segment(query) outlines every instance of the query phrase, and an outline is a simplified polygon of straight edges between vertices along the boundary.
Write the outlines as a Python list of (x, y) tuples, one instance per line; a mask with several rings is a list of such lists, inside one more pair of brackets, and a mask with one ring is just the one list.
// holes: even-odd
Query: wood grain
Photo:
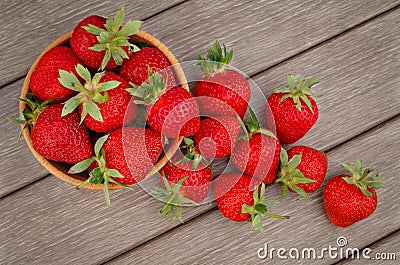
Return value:
[(39, 163), (33, 156), (26, 145), (23, 139), (18, 142), (20, 131), (20, 126), (12, 124), (7, 120), (7, 117), (17, 118), (19, 102), (17, 99), (19, 96), (22, 85), (22, 79), (1, 89), (2, 100), (0, 106), (0, 169), (2, 173), (0, 175), (0, 197), (4, 196), (41, 178), (49, 174)]
[[(7, 239), (0, 242), (0, 264), (88, 264), (99, 263), (124, 252), (178, 225), (180, 223), (173, 223), (159, 215), (162, 205), (138, 186), (132, 191), (126, 189), (110, 192), (112, 207), (107, 207), (101, 192), (89, 190), (78, 191), (73, 187), (53, 177), (49, 177), (35, 183), (0, 200), (0, 229), (2, 238)], [(212, 208), (212, 204), (184, 210), (185, 221)]]
[(0, 57), (2, 62), (0, 69), (1, 76), (0, 81), (0, 87), (12, 81), (22, 77), (27, 73), (30, 66), (43, 49), (60, 36), (70, 31), (84, 18), (91, 15), (96, 14), (108, 16), (114, 16), (116, 12), (123, 5), (125, 5), (125, 16), (126, 20), (143, 20), (183, 1), (181, 0), (162, 1), (150, 0), (141, 0), (130, 3), (119, 1), (106, 1), (96, 0), (88, 2), (82, 2), (70, 0), (56, 1), (49, 0), (39, 1), (29, 1), (28, 5), (26, 1), (20, 0), (14, 1), (1, 1), (0, 32), (1, 37), (0, 42), (2, 49)]
[[(234, 65), (251, 75), (337, 34), (399, 4), (400, 0), (362, 1), (354, 1), (350, 2), (341, 0), (322, 2), (307, 0), (300, 3), (288, 0), (284, 1), (215, 1), (189, 1), (151, 18), (144, 23), (143, 28), (162, 40), (177, 56), (178, 60), (193, 60), (197, 52), (204, 53), (211, 43), (218, 39), (227, 43), (229, 47), (236, 47)], [(20, 0), (7, 5), (3, 4), (1, 20), (3, 26), (0, 30), (1, 36), (14, 35), (11, 39), (1, 38), (0, 44), (7, 53), (1, 54), (2, 64), (0, 68), (0, 87), (25, 75), (34, 60), (46, 46), (59, 36), (71, 30), (83, 17), (94, 14), (113, 15), (119, 7), (109, 1), (96, 1), (85, 4), (70, 0), (61, 2), (54, 5), (52, 1), (31, 2), (29, 6)], [(126, 5), (126, 18), (142, 20), (182, 1), (137, 1), (133, 4)]]
[[(310, 145), (320, 149), (328, 149), (369, 129), (392, 116), (400, 113), (400, 91), (398, 87), (400, 83), (400, 37), (398, 33), (398, 23), (400, 19), (400, 8), (369, 23), (312, 50), (302, 55), (292, 59), (258, 75), (253, 78), (265, 95), (270, 95), (274, 88), (286, 86), (286, 77), (287, 73), (308, 77), (315, 75), (320, 81), (313, 91), (321, 96), (315, 100), (319, 106), (319, 118), (316, 124), (305, 137), (295, 144), (302, 145)], [(257, 109), (257, 113), (262, 111), (262, 107)]]
[[(333, 226), (327, 218), (323, 208), (322, 199), (322, 187), (307, 199), (303, 199), (292, 193), (285, 199), (280, 199), (278, 185), (267, 186), (267, 195), (269, 199), (277, 199), (280, 203), (269, 208), (269, 212), (291, 216), (290, 220), (264, 219), (265, 233), (249, 233), (250, 223), (235, 223), (225, 218), (215, 209), (199, 217), (193, 221), (183, 225), (136, 249), (110, 262), (109, 264), (137, 264), (144, 260), (148, 264), (159, 264), (161, 258), (171, 264), (262, 264), (270, 262), (268, 258), (264, 260), (257, 257), (257, 250), (267, 242), (270, 248), (312, 248), (321, 249), (330, 245), (337, 246), (336, 241), (339, 236), (346, 236), (348, 243), (348, 247), (364, 247), (400, 228), (398, 207), (400, 200), (396, 186), (397, 180), (396, 175), (400, 170), (399, 160), (400, 136), (396, 130), (400, 121), (399, 117), (327, 153), (330, 165), (325, 183), (329, 179), (336, 175), (344, 173), (338, 162), (353, 162), (357, 156), (363, 159), (364, 165), (374, 167), (385, 179), (385, 189), (377, 191), (379, 200), (377, 209), (372, 216), (354, 225), (344, 229)], [(321, 260), (279, 260), (276, 255), (273, 264), (311, 264), (331, 264), (336, 261), (328, 258)]]
[(342, 0), (324, 1), (292, 1), (288, 0), (250, 1), (234, 1), (228, 0), (220, 1), (208, 0), (188, 1), (145, 22), (143, 28), (162, 40), (172, 51), (180, 61), (189, 60), (194, 60), (197, 53), (205, 54), (207, 49), (216, 39), (226, 43), (229, 49), (234, 48), (234, 58), (231, 64), (250, 76), (346, 30), (378, 14), (398, 5), (400, 1), (387, 0), (377, 1), (372, 0), (360, 1), (346, 1)]

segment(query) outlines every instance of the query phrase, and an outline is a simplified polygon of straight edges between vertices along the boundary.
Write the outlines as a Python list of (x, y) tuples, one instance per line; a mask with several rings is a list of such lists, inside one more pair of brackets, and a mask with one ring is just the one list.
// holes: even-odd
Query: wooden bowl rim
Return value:
[[(34, 150), (30, 134), (29, 128), (22, 125), (22, 134), (30, 150), (39, 163), (53, 175), (65, 182), (74, 186), (80, 185), (83, 181), (63, 171), (52, 163), (58, 163), (56, 162), (48, 160)], [(185, 75), (176, 58), (170, 50), (159, 40), (152, 35), (142, 30), (131, 38), (133, 39), (138, 39), (147, 43), (151, 46), (157, 48), (166, 56), (173, 68), (180, 85), (189, 91), (189, 87), (187, 83)], [(38, 63), (42, 56), (48, 51), (56, 46), (65, 45), (71, 37), (73, 30), (61, 36), (44, 49), (34, 62), (29, 70), (22, 87), (21, 94), (21, 98), (25, 98), (25, 96), (29, 91), (29, 86), (30, 78)], [(146, 179), (152, 176), (160, 170), (168, 161), (178, 149), (184, 137), (181, 137), (174, 140), (164, 154), (152, 168), (144, 179)], [(104, 184), (96, 184), (90, 183), (83, 188), (93, 190), (104, 190)], [(113, 183), (109, 183), (108, 188), (110, 190), (122, 189), (122, 187)], [(20, 112), (26, 108), (26, 104), (20, 100), (19, 109)]]

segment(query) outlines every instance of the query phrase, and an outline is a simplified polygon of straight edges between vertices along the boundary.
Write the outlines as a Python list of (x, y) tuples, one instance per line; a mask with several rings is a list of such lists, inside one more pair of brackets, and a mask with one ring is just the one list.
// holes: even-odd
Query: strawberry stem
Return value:
[(90, 33), (96, 35), (97, 39), (99, 43), (89, 48), (89, 49), (100, 52), (101, 51), (105, 51), (105, 54), (101, 63), (100, 70), (103, 70), (107, 65), (111, 58), (113, 58), (115, 63), (120, 66), (123, 62), (123, 59), (128, 59), (129, 57), (123, 48), (124, 46), (133, 48), (133, 52), (140, 50), (136, 45), (129, 43), (129, 37), (138, 33), (142, 22), (137, 20), (133, 21), (129, 20), (125, 25), (122, 24), (124, 19), (124, 6), (122, 6), (120, 10), (117, 11), (115, 18), (108, 18), (104, 25), (105, 29), (90, 24), (82, 28), (86, 29)]
[(280, 157), (280, 167), (278, 173), (278, 177), (275, 181), (275, 183), (282, 183), (281, 196), (283, 199), (287, 196), (289, 188), (294, 191), (302, 197), (307, 199), (307, 194), (304, 190), (297, 186), (297, 184), (303, 184), (315, 182), (315, 180), (305, 177), (304, 174), (296, 167), (300, 164), (302, 155), (300, 154), (293, 156), (289, 161), (287, 151), (283, 148), (281, 148)]
[(374, 177), (367, 176), (375, 169), (371, 168), (368, 168), (362, 171), (362, 161), (358, 157), (354, 166), (350, 164), (341, 163), (341, 166), (347, 170), (351, 175), (351, 177), (345, 177), (343, 178), (348, 184), (355, 185), (360, 189), (365, 196), (371, 197), (372, 193), (367, 188), (379, 189), (384, 187), (383, 183), (383, 179), (377, 173)]
[(139, 86), (134, 84), (135, 83), (130, 82), (131, 87), (126, 89), (130, 94), (141, 99), (135, 100), (135, 104), (142, 104), (147, 105), (156, 102), (159, 96), (164, 92), (167, 87), (168, 83), (168, 72), (164, 69), (165, 77), (164, 81), (162, 75), (158, 72), (153, 73), (149, 65), (148, 67), (148, 79)]
[(58, 79), (61, 84), (65, 87), (80, 93), (65, 102), (62, 112), (62, 116), (67, 115), (75, 110), (79, 105), (83, 105), (81, 119), (81, 124), (88, 113), (94, 119), (102, 122), (103, 120), (99, 107), (95, 103), (101, 104), (108, 101), (108, 91), (117, 87), (122, 83), (114, 80), (111, 81), (100, 83), (100, 79), (104, 76), (105, 72), (96, 73), (92, 78), (89, 70), (80, 64), (78, 64), (75, 68), (79, 76), (86, 82), (83, 86), (74, 73), (63, 70), (59, 70), (60, 77)]
[(218, 41), (214, 41), (216, 42), (209, 48), (205, 57), (203, 57), (199, 54), (197, 54), (198, 66), (199, 64), (206, 76), (213, 76), (218, 73), (223, 72), (232, 59), (233, 57), (233, 49), (228, 53), (225, 44), (223, 44), (223, 49)]
[[(38, 117), (43, 110), (52, 102), (58, 99), (55, 98), (44, 101), (39, 100), (33, 93), (28, 93), (25, 95), (25, 99), (21, 98), (18, 99), (23, 102), (28, 106), (19, 114), (19, 119), (13, 118), (7, 118), (9, 122), (15, 124), (19, 125), (23, 125), (22, 129), (24, 129), (27, 125), (31, 131)], [(22, 137), (22, 131), (21, 129), (18, 140)]]
[(278, 88), (273, 90), (274, 93), (284, 93), (285, 95), (281, 98), (280, 102), (281, 102), (288, 98), (291, 98), (295, 104), (297, 110), (301, 112), (302, 111), (301, 106), (302, 106), (301, 101), (303, 101), (313, 114), (314, 113), (311, 103), (308, 98), (308, 96), (317, 97), (319, 96), (314, 93), (310, 91), (311, 87), (319, 83), (314, 76), (308, 79), (305, 79), (301, 77), (297, 79), (292, 75), (288, 74), (287, 79), (288, 87), (284, 87)]
[(184, 182), (188, 177), (185, 177), (179, 180), (178, 182), (171, 186), (169, 182), (166, 177), (164, 172), (162, 172), (162, 178), (165, 188), (165, 189), (160, 187), (156, 187), (156, 199), (161, 202), (164, 202), (164, 204), (160, 211), (160, 214), (167, 217), (173, 214), (172, 221), (178, 220), (183, 224), (182, 211), (182, 206), (185, 204), (190, 204), (197, 205), (197, 203), (185, 197), (181, 194), (180, 190)]
[(89, 178), (75, 188), (79, 189), (83, 188), (90, 183), (97, 184), (103, 183), (104, 187), (103, 189), (104, 193), (105, 200), (108, 206), (112, 205), (110, 204), (109, 188), (109, 183), (113, 183), (122, 187), (131, 188), (130, 186), (120, 183), (114, 180), (114, 178), (123, 178), (123, 175), (119, 171), (115, 169), (111, 169), (107, 168), (106, 163), (106, 159), (104, 149), (102, 148), (104, 144), (107, 140), (109, 135), (106, 135), (101, 137), (96, 141), (94, 149), (95, 153), (95, 156), (82, 161), (78, 163), (71, 167), (68, 173), (72, 174), (79, 173), (84, 171), (90, 167), (92, 163), (96, 161), (97, 167), (92, 170), (89, 174)]
[(252, 206), (246, 205), (248, 204), (243, 204), (242, 209), (242, 213), (246, 213), (250, 214), (249, 219), (251, 223), (251, 232), (256, 227), (261, 234), (263, 231), (263, 224), (261, 219), (261, 215), (273, 218), (284, 219), (289, 219), (289, 216), (283, 216), (275, 214), (272, 214), (267, 211), (267, 205), (278, 203), (275, 201), (265, 200), (265, 185), (266, 184), (262, 183), (260, 192), (258, 186), (255, 187), (253, 193), (253, 198), (254, 202)]

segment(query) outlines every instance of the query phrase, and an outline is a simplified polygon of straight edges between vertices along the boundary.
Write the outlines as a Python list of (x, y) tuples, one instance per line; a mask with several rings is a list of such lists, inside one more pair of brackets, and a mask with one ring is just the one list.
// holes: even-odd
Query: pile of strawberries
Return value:
[[(28, 106), (14, 122), (30, 126), (32, 143), (36, 151), (47, 159), (70, 164), (70, 174), (87, 171), (90, 177), (77, 188), (81, 188), (90, 183), (103, 184), (106, 201), (110, 204), (108, 185), (112, 183), (126, 187), (142, 181), (160, 157), (171, 139), (184, 137), (180, 148), (159, 173), (163, 187), (157, 187), (157, 198), (165, 203), (161, 211), (162, 215), (173, 215), (173, 219), (182, 220), (182, 205), (202, 203), (212, 189), (218, 207), (224, 216), (236, 222), (250, 221), (253, 228), (263, 229), (261, 216), (285, 219), (289, 217), (267, 212), (267, 205), (277, 202), (265, 199), (266, 185), (276, 183), (282, 184), (282, 197), (286, 197), (289, 191), (297, 193), (305, 198), (321, 186), (327, 173), (328, 159), (323, 152), (307, 146), (292, 146), (287, 152), (281, 144), (293, 144), (304, 136), (318, 120), (318, 108), (311, 89), (317, 82), (316, 78), (295, 78), (292, 74), (287, 77), (288, 86), (274, 90), (265, 104), (265, 121), (259, 121), (248, 104), (251, 94), (250, 84), (240, 73), (227, 67), (233, 56), (233, 51), (228, 52), (225, 46), (216, 41), (204, 57), (197, 55), (197, 63), (203, 71), (203, 78), (196, 82), (191, 92), (176, 83), (169, 61), (159, 49), (140, 43), (130, 43), (131, 37), (139, 32), (140, 21), (130, 21), (123, 25), (123, 7), (114, 18), (91, 16), (84, 19), (74, 29), (69, 45), (53, 48), (42, 56), (30, 78), (30, 92), (23, 100)], [(335, 225), (345, 227), (370, 215), (376, 209), (377, 199), (375, 189), (382, 187), (381, 180), (378, 176), (370, 177), (371, 167), (362, 172), (361, 160), (357, 160), (355, 166), (342, 164), (351, 174), (337, 176), (328, 181), (324, 191), (324, 204), (328, 217)], [(212, 175), (212, 161), (228, 157), (235, 170), (216, 176)]]

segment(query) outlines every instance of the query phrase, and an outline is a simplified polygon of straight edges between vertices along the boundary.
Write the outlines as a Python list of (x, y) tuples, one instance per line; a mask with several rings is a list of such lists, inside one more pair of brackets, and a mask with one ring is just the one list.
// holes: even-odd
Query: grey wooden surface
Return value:
[[(362, 248), (368, 246), (376, 250), (400, 253), (398, 241), (399, 219), (397, 181), (399, 175), (400, 145), (399, 130), (400, 40), (398, 26), (400, 22), (400, 1), (191, 1), (137, 1), (133, 3), (114, 1), (96, 1), (86, 4), (73, 1), (1, 2), (1, 36), (14, 36), (9, 39), (1, 37), (0, 97), (0, 158), (0, 234), (0, 264), (97, 264), (107, 262), (114, 264), (241, 264), (270, 262), (258, 259), (256, 251), (266, 243), (276, 248), (305, 247), (320, 248), (335, 245), (337, 237), (346, 236), (350, 247)], [(17, 101), (25, 74), (40, 51), (58, 36), (72, 29), (79, 20), (94, 13), (109, 15), (125, 4), (127, 18), (144, 20), (143, 29), (161, 39), (181, 61), (194, 59), (196, 52), (203, 52), (217, 38), (236, 50), (232, 65), (251, 76), (267, 97), (275, 87), (284, 86), (286, 73), (316, 76), (321, 80), (315, 91), (323, 96), (316, 101), (320, 107), (320, 117), (315, 127), (297, 144), (305, 144), (326, 151), (330, 162), (327, 179), (341, 172), (338, 161), (351, 161), (358, 157), (362, 158), (366, 165), (373, 166), (386, 178), (386, 189), (378, 191), (379, 205), (374, 215), (356, 225), (345, 229), (337, 228), (329, 223), (322, 208), (321, 189), (305, 201), (292, 195), (285, 200), (279, 199), (277, 186), (268, 187), (268, 194), (281, 202), (270, 210), (293, 217), (289, 220), (265, 220), (266, 232), (261, 235), (256, 233), (248, 234), (248, 224), (237, 224), (223, 218), (213, 203), (184, 209), (185, 224), (172, 223), (159, 216), (158, 211), (161, 205), (138, 186), (133, 191), (123, 190), (112, 192), (112, 207), (106, 208), (101, 193), (93, 191), (79, 191), (52, 176), (36, 162), (24, 143), (16, 143), (19, 128), (8, 124), (4, 118), (17, 115)], [(325, 259), (321, 261), (299, 260), (298, 264), (319, 263), (330, 264), (340, 260)], [(340, 264), (363, 262), (347, 260)], [(274, 263), (288, 262), (276, 259)], [(395, 264), (392, 260), (383, 264)]]

